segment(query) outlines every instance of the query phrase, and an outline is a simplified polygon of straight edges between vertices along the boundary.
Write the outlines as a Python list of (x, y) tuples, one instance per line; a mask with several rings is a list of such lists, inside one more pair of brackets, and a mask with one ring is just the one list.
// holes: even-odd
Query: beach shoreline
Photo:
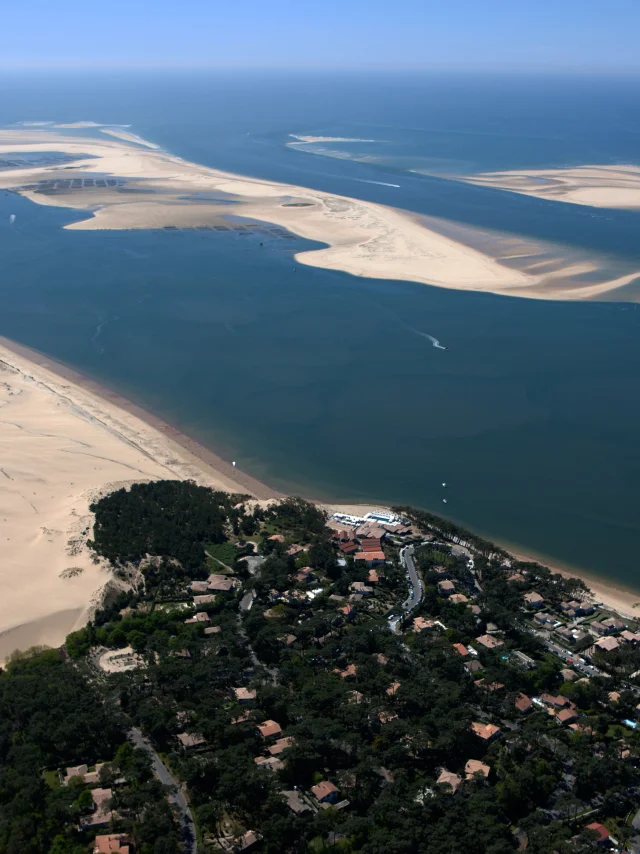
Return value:
[(535, 562), (545, 566), (554, 573), (558, 573), (566, 578), (577, 578), (583, 581), (589, 588), (596, 603), (601, 603), (605, 608), (616, 612), (623, 616), (640, 621), (640, 591), (635, 591), (630, 587), (602, 577), (581, 568), (566, 565), (554, 558), (533, 553), (525, 553), (529, 551), (524, 547), (503, 544), (502, 547), (518, 560), (526, 562)]
[[(170, 441), (180, 446), (182, 450), (204, 467), (205, 471), (210, 470), (228, 479), (236, 485), (236, 491), (244, 491), (261, 500), (285, 497), (280, 492), (233, 465), (214, 452), (172, 425), (113, 390), (71, 367), (39, 351), (0, 335), (0, 348), (4, 348), (36, 365), (47, 370), (109, 404), (135, 417), (163, 435)], [(0, 360), (3, 355), (0, 349)]]

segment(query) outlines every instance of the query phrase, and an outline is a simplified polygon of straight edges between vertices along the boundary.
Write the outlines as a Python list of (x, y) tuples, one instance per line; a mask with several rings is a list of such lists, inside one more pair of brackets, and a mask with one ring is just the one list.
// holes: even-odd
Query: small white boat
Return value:
[(447, 503), (447, 499), (442, 499), (443, 503), (447, 504), (445, 503)]
[(446, 482), (443, 482), (442, 485), (442, 487), (446, 488), (447, 485)]

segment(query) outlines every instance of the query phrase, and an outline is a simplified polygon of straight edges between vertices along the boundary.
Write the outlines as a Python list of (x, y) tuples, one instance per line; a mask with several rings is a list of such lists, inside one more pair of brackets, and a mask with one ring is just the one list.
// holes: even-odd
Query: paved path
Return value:
[(185, 854), (197, 854), (196, 829), (190, 809), (178, 782), (172, 775), (150, 743), (135, 726), (129, 732), (129, 736), (134, 746), (147, 752), (151, 759), (154, 776), (165, 786), (172, 787), (168, 797), (170, 802), (176, 806), (181, 818), (181, 828)]
[(398, 624), (403, 617), (411, 613), (421, 602), (423, 595), (423, 590), (422, 583), (418, 575), (413, 557), (415, 549), (414, 544), (401, 549), (400, 554), (401, 563), (405, 569), (409, 583), (409, 597), (402, 603), (401, 608), (402, 613), (399, 615), (394, 615), (389, 618), (389, 626), (392, 632), (396, 633)]
[(421, 602), (423, 595), (423, 590), (422, 583), (418, 575), (413, 557), (415, 549), (414, 545), (404, 547), (400, 552), (401, 560), (407, 572), (410, 585), (410, 592), (409, 596), (402, 606), (403, 610), (408, 614), (416, 608)]

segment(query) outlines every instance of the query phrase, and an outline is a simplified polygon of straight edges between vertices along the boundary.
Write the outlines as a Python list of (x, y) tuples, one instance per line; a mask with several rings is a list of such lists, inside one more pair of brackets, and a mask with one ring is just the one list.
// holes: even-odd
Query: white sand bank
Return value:
[(640, 167), (632, 165), (618, 166), (596, 165), (586, 165), (564, 169), (521, 170), (478, 174), (473, 176), (458, 176), (460, 180), (479, 185), (503, 189), (540, 198), (604, 208), (640, 208)]
[[(314, 190), (226, 173), (182, 160), (125, 132), (110, 131), (112, 139), (70, 137), (54, 129), (23, 128), (0, 131), (0, 153), (60, 151), (78, 158), (73, 167), (56, 165), (0, 172), (0, 188), (14, 188), (44, 180), (61, 180), (106, 173), (127, 180), (127, 191), (154, 190), (154, 194), (121, 193), (115, 188), (68, 188), (50, 195), (22, 189), (22, 193), (39, 204), (70, 207), (91, 212), (87, 219), (66, 226), (73, 229), (120, 229), (219, 224), (228, 213), (277, 224), (303, 237), (329, 245), (325, 248), (298, 253), (297, 262), (367, 277), (404, 280), (452, 288), (540, 298), (560, 299), (589, 298), (620, 286), (618, 279), (586, 284), (578, 279), (574, 263), (561, 264), (553, 271), (537, 274), (503, 264), (487, 253), (441, 233), (434, 218), (428, 227), (412, 214), (389, 207)], [(236, 205), (216, 204), (216, 195), (236, 201)], [(186, 197), (195, 193), (211, 195), (209, 199)]]

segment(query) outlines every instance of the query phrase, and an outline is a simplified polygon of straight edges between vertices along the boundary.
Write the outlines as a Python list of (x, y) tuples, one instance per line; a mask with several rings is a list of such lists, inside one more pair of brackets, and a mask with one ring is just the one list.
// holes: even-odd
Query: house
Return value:
[(570, 628), (564, 627), (560, 627), (556, 629), (557, 634), (565, 641), (571, 644), (573, 644), (576, 638)]
[(239, 703), (244, 704), (256, 699), (257, 693), (255, 689), (249, 689), (245, 687), (238, 687), (233, 689), (236, 699)]
[(469, 650), (461, 643), (453, 643), (453, 648), (458, 654), (464, 658), (470, 655)]
[(292, 634), (288, 634), (286, 635), (282, 635), (277, 638), (278, 642), (284, 646), (288, 648), (292, 647), (296, 640), (296, 636)]
[(205, 636), (209, 636), (220, 633), (221, 631), (221, 627), (219, 626), (215, 626), (211, 627), (206, 627), (204, 630), (204, 634)]
[(560, 608), (569, 615), (574, 616), (583, 616), (592, 614), (595, 609), (593, 605), (586, 601), (570, 600), (572, 601), (564, 601), (560, 603)]
[(625, 629), (627, 629), (627, 624), (622, 620), (616, 617), (610, 617), (602, 621), (602, 623), (607, 629), (611, 633), (616, 633)]
[(455, 592), (455, 585), (449, 580), (442, 580), (444, 581), (439, 581), (437, 585), (440, 595), (449, 597), (448, 596)]
[(80, 819), (80, 826), (82, 829), (96, 827), (106, 825), (112, 820), (113, 812), (110, 807), (112, 796), (112, 790), (109, 788), (98, 788), (90, 790), (94, 806), (94, 810), (90, 815)]
[(489, 775), (491, 768), (487, 765), (479, 760), (471, 759), (467, 761), (465, 768), (465, 775), (467, 780), (472, 779), (478, 776), (481, 776), (486, 779)]
[(286, 542), (285, 541), (285, 537), (281, 534), (275, 534), (269, 537), (268, 536), (268, 541), (282, 543)]
[(507, 582), (514, 583), (522, 583), (526, 582), (526, 577), (521, 573), (517, 572), (512, 574), (507, 578)]
[(364, 596), (369, 596), (373, 595), (373, 588), (368, 586), (363, 582), (359, 581), (355, 581), (351, 583), (350, 588), (354, 593), (361, 594)]
[(208, 589), (208, 581), (193, 581), (190, 585), (190, 589), (192, 593), (206, 593)]
[(288, 556), (294, 557), (301, 553), (305, 551), (304, 547), (298, 544), (293, 544), (288, 548), (286, 552)]
[(569, 668), (564, 668), (559, 671), (561, 676), (565, 682), (571, 682), (578, 678), (577, 674)]
[(66, 768), (65, 776), (62, 781), (63, 785), (68, 785), (70, 781), (73, 777), (79, 777), (88, 786), (97, 786), (100, 782), (100, 772), (105, 763), (97, 763), (94, 767), (94, 771), (89, 771), (87, 764)]
[(359, 551), (359, 546), (356, 541), (351, 540), (340, 544), (339, 549), (342, 553), (347, 555), (352, 554)]
[(494, 740), (502, 735), (500, 728), (492, 724), (484, 724), (477, 722), (471, 722), (471, 728), (472, 732), (487, 743)]
[(486, 648), (491, 650), (500, 647), (505, 643), (501, 640), (489, 634), (486, 634), (476, 638), (476, 642), (481, 644)]
[(376, 653), (375, 656), (377, 663), (381, 666), (385, 666), (387, 665), (389, 661), (388, 657), (381, 653)]
[(355, 676), (357, 672), (356, 664), (349, 664), (345, 669), (341, 670), (337, 668), (333, 670), (334, 673), (340, 676), (341, 679), (346, 679), (344, 678)]
[(437, 784), (450, 786), (453, 794), (454, 794), (462, 783), (462, 778), (458, 775), (444, 768), (440, 768), (440, 773), (436, 781)]
[(329, 781), (322, 781), (322, 782), (312, 787), (311, 791), (319, 803), (334, 803), (337, 799), (339, 795), (339, 790), (334, 784)]
[(603, 637), (596, 641), (593, 648), (600, 651), (605, 652), (610, 652), (614, 651), (620, 647), (620, 641), (613, 637)]
[(207, 595), (197, 595), (193, 597), (193, 601), (196, 606), (210, 604), (215, 602), (217, 597), (213, 594), (209, 594)]
[(210, 621), (210, 617), (206, 612), (202, 611), (203, 612), (198, 612), (193, 616), (184, 620), (185, 624), (192, 624), (205, 623)]
[(311, 807), (306, 803), (302, 799), (299, 791), (295, 790), (287, 790), (281, 792), (285, 799), (288, 807), (294, 814), (299, 815), (307, 812), (311, 812)]
[(248, 830), (241, 837), (234, 839), (234, 850), (241, 852), (246, 850), (251, 847), (263, 838), (261, 834), (255, 831)]
[(386, 690), (386, 694), (389, 696), (394, 696), (397, 692), (400, 687), (401, 687), (401, 683), (397, 682), (393, 682)]
[(591, 831), (593, 834), (597, 834), (597, 838), (594, 841), (596, 845), (605, 845), (609, 842), (610, 838), (609, 832), (605, 826), (597, 822), (593, 822), (585, 827), (585, 830)]
[(609, 634), (610, 632), (609, 628), (602, 622), (594, 620), (589, 624), (588, 629), (592, 635), (601, 636)]
[(427, 619), (423, 617), (415, 617), (412, 623), (412, 630), (415, 632), (430, 631), (434, 629), (437, 623), (432, 619)]
[(381, 575), (374, 569), (370, 569), (368, 575), (368, 579), (367, 579), (369, 583), (378, 583), (380, 579)]
[(351, 605), (347, 604), (337, 609), (342, 614), (349, 619), (353, 617), (355, 613), (354, 609)]
[(556, 622), (556, 618), (549, 614), (545, 612), (539, 612), (534, 615), (533, 619), (540, 625), (554, 624)]
[(536, 661), (521, 651), (513, 651), (512, 658), (515, 659), (515, 663), (527, 670), (534, 669), (536, 666)]
[(213, 574), (208, 577), (208, 588), (210, 591), (221, 592), (228, 592), (235, 587), (235, 581), (227, 576)]
[(577, 711), (573, 708), (565, 708), (558, 712), (555, 717), (558, 723), (564, 725), (568, 724), (573, 723), (578, 719)]
[(311, 567), (304, 567), (304, 568), (295, 573), (293, 577), (296, 583), (304, 584), (307, 583), (311, 583), (314, 579), (313, 575), (313, 571)]
[(479, 661), (475, 660), (465, 662), (464, 667), (470, 674), (474, 674), (479, 672), (483, 670), (483, 665)]
[(108, 834), (106, 835), (97, 835), (94, 841), (93, 854), (130, 854), (130, 840), (128, 834)]
[(281, 760), (274, 756), (265, 757), (263, 756), (254, 757), (254, 763), (260, 768), (274, 772), (285, 769), (285, 764)]
[(544, 601), (543, 597), (539, 593), (532, 591), (523, 595), (525, 603), (530, 607), (535, 608), (540, 608)]
[(464, 594), (458, 593), (454, 593), (449, 597), (449, 601), (455, 604), (464, 604), (468, 602), (468, 598)]
[(268, 747), (268, 752), (273, 756), (277, 756), (285, 750), (290, 747), (296, 742), (293, 736), (277, 739), (275, 743)]
[(635, 645), (640, 643), (640, 633), (636, 632), (632, 632), (627, 629), (620, 632), (620, 638), (626, 642), (631, 643)]
[(514, 704), (517, 710), (522, 713), (528, 713), (532, 708), (532, 700), (526, 695), (521, 693), (515, 698)]
[(179, 733), (176, 737), (180, 742), (183, 749), (186, 750), (194, 749), (202, 746), (206, 744), (204, 737), (200, 734), (194, 733)]
[(361, 561), (365, 561), (368, 567), (372, 567), (380, 564), (384, 564), (386, 560), (383, 550), (374, 550), (366, 551), (362, 550), (355, 553), (354, 558), (356, 562)]
[(380, 723), (385, 724), (390, 722), (398, 718), (398, 715), (394, 713), (382, 711), (378, 715), (378, 719)]
[(540, 698), (544, 704), (556, 708), (565, 708), (572, 705), (568, 698), (561, 695), (554, 696), (547, 693), (542, 693)]
[(68, 785), (71, 779), (75, 777), (81, 778), (84, 781), (85, 776), (88, 772), (88, 766), (85, 764), (81, 764), (83, 765), (67, 767), (66, 770), (65, 776), (63, 780), (63, 785)]
[(272, 720), (266, 720), (257, 726), (258, 731), (262, 737), (266, 739), (271, 737), (280, 735), (282, 731), (280, 725), (276, 722)]

